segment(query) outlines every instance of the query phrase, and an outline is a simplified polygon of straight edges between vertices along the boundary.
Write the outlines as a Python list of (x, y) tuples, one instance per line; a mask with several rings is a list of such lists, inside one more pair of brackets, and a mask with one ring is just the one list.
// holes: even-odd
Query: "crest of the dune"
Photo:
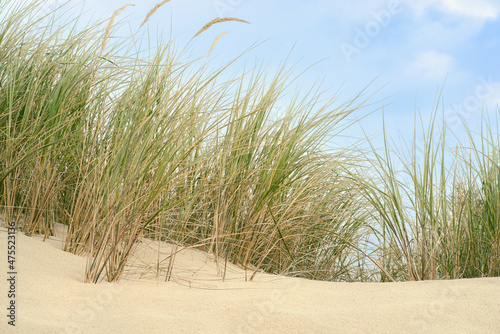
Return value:
[[(4, 318), (0, 327), (2, 333), (205, 333), (498, 333), (500, 329), (500, 278), (395, 283), (339, 283), (312, 281), (260, 273), (250, 282), (244, 270), (231, 264), (217, 263), (206, 253), (193, 249), (173, 249), (172, 245), (142, 240), (122, 280), (118, 283), (83, 284), (86, 259), (61, 250), (63, 227), (59, 225), (55, 236), (44, 241), (40, 236), (29, 237), (20, 232), (16, 234), (18, 271), (17, 294), (17, 318), (15, 327), (9, 326)], [(170, 257), (174, 252), (176, 265), (165, 282)], [(1, 228), (0, 235), (2, 247), (7, 243), (7, 229)], [(2, 292), (8, 289), (7, 280), (2, 278)], [(7, 263), (6, 252), (2, 251), (2, 263)], [(5, 305), (6, 295), (2, 293), (2, 305)], [(225, 281), (220, 277), (225, 268)]]

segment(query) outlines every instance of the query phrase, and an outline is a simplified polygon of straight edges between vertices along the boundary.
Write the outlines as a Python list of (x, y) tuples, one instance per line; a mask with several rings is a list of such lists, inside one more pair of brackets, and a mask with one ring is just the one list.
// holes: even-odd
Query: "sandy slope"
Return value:
[[(61, 251), (61, 238), (51, 238), (44, 243), (40, 237), (28, 237), (21, 233), (17, 233), (17, 327), (7, 326), (7, 232), (2, 228), (0, 234), (2, 277), (0, 288), (2, 315), (0, 333), (272, 333), (500, 333), (500, 279), (483, 279), (397, 283), (337, 283), (319, 282), (259, 274), (253, 282), (245, 282), (245, 272), (233, 265), (228, 268), (226, 282), (217, 277), (216, 265), (201, 252), (194, 250), (185, 250), (178, 254), (172, 280), (165, 284), (163, 276), (157, 281), (153, 268), (157, 250), (154, 245), (144, 242), (139, 249), (132, 269), (143, 274), (142, 279), (133, 274), (118, 284), (102, 283), (95, 285), (82, 283), (86, 259)], [(169, 245), (162, 245), (162, 257), (168, 256)]]

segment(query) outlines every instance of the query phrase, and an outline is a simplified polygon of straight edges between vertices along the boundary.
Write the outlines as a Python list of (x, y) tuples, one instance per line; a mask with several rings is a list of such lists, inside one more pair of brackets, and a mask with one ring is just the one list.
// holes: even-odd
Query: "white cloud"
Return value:
[(441, 50), (454, 50), (454, 48), (463, 46), (465, 42), (473, 39), (481, 33), (484, 25), (482, 21), (471, 19), (464, 19), (462, 20), (458, 20), (452, 23), (440, 21), (426, 21), (420, 24), (415, 24), (412, 29), (407, 32), (407, 39), (413, 48), (420, 50), (438, 49)]
[(429, 81), (439, 81), (444, 82), (447, 75), (453, 71), (455, 62), (453, 57), (447, 54), (441, 53), (434, 51), (426, 51), (419, 53), (409, 65), (407, 69), (407, 73), (422, 80)]
[(366, 20), (373, 12), (383, 9), (387, 9), (388, 3), (398, 3), (405, 4), (416, 12), (419, 17), (421, 15), (431, 8), (436, 9), (446, 14), (454, 15), (462, 17), (469, 17), (483, 20), (486, 19), (497, 19), (500, 15), (500, 1), (496, 0), (391, 0), (361, 0), (354, 2), (348, 2), (325, 0), (315, 0), (311, 6), (318, 13), (323, 14), (327, 13), (334, 14), (339, 17), (348, 16), (350, 20), (355, 21)]
[(500, 15), (500, 3), (496, 0), (477, 0), (473, 1), (467, 0), (432, 0), (410, 1), (407, 0), (408, 5), (419, 15), (425, 12), (427, 9), (432, 7), (440, 10), (445, 13), (465, 17), (470, 17), (483, 20), (488, 19), (497, 19)]
[(486, 0), (477, 0), (473, 1), (467, 0), (442, 0), (442, 5), (447, 11), (461, 15), (470, 16), (479, 18), (490, 19), (495, 19), (499, 16), (500, 12), (500, 5), (498, 2), (494, 2)]

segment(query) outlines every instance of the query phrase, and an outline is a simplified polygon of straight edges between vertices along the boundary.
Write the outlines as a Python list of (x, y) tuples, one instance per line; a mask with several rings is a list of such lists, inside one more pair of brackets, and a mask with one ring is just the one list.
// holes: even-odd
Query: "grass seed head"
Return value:
[(199, 35), (210, 28), (212, 26), (216, 24), (226, 22), (233, 21), (245, 23), (250, 24), (250, 22), (241, 19), (235, 18), (228, 17), (224, 18), (217, 18), (211, 21), (205, 25), (197, 32), (193, 38), (197, 37)]
[(140, 29), (143, 25), (147, 23), (152, 15), (161, 7), (170, 1), (171, 0), (165, 0), (162, 2), (157, 4), (154, 8), (150, 10), (146, 16), (145, 20), (142, 23), (139, 28)]

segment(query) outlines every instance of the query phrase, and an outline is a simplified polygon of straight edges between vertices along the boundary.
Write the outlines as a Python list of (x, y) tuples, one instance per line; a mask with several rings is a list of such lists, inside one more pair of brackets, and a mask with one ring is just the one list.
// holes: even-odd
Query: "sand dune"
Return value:
[[(224, 283), (217, 275), (217, 265), (202, 252), (190, 249), (178, 253), (175, 267), (170, 281), (166, 282), (163, 274), (157, 279), (155, 270), (158, 246), (146, 241), (141, 244), (125, 279), (118, 283), (85, 284), (82, 279), (87, 259), (61, 251), (61, 237), (52, 237), (44, 242), (40, 237), (28, 237), (18, 232), (17, 237), (16, 327), (8, 326), (6, 316), (8, 281), (2, 278), (1, 289), (3, 314), (0, 333), (269, 333), (500, 333), (500, 278), (394, 283), (340, 283), (320, 282), (262, 274), (258, 274), (252, 282), (245, 281), (246, 271), (232, 265), (228, 266)], [(5, 276), (7, 271), (7, 229), (1, 228), (0, 235), (2, 248), (1, 255)], [(161, 245), (161, 254), (166, 258), (169, 253), (169, 245)]]

